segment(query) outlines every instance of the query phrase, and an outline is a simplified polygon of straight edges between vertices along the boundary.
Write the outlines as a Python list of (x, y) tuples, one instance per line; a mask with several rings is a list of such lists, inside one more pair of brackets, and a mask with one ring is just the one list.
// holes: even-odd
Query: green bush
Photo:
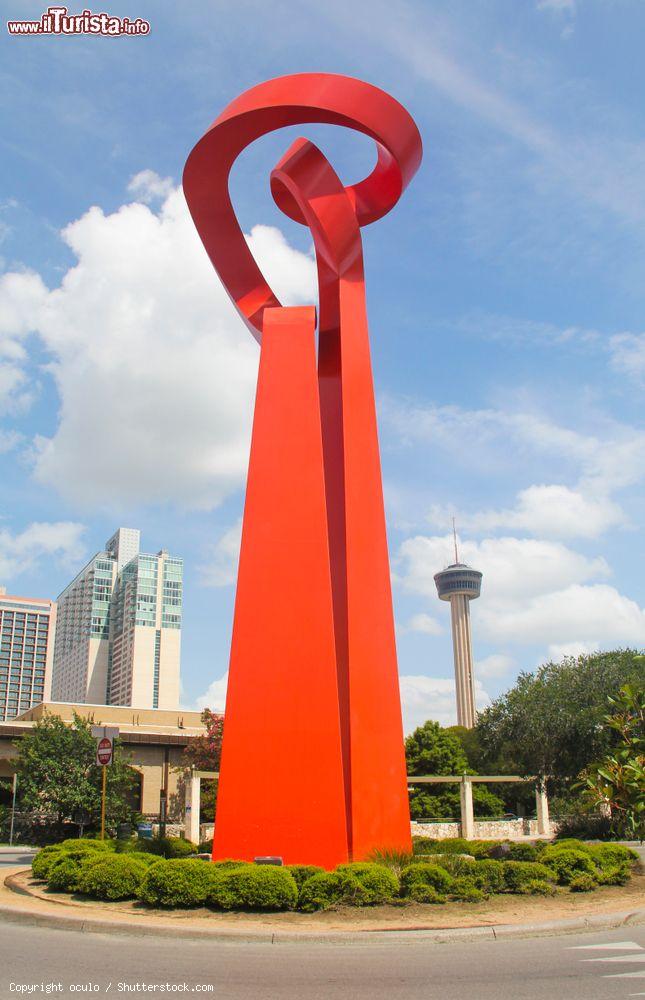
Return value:
[[(470, 847), (474, 843), (463, 838), (448, 838), (437, 841), (430, 842), (430, 846), (427, 851), (423, 853), (442, 854), (472, 854)], [(422, 853), (422, 852), (415, 851), (415, 853)]]
[(439, 893), (431, 886), (419, 882), (411, 885), (408, 893), (407, 898), (419, 903), (426, 904), (443, 904), (447, 901), (445, 896)]
[(560, 884), (568, 885), (574, 877), (580, 874), (587, 874), (593, 878), (597, 875), (597, 870), (592, 858), (588, 852), (572, 848), (562, 847), (554, 845), (545, 849), (540, 856), (541, 863), (547, 866), (557, 875), (557, 879)]
[(470, 877), (474, 873), (481, 862), (476, 861), (474, 858), (457, 854), (432, 854), (424, 856), (417, 856), (414, 863), (426, 863), (439, 866), (455, 877), (462, 876), (466, 876)]
[(624, 885), (630, 880), (631, 874), (631, 866), (627, 863), (610, 868), (608, 867), (597, 871), (595, 878), (598, 883), (602, 885)]
[(208, 897), (208, 902), (215, 907), (227, 910), (285, 910), (294, 908), (298, 899), (298, 889), (294, 878), (286, 868), (269, 865), (249, 865), (219, 872), (216, 878), (212, 880)]
[(454, 881), (451, 875), (444, 869), (437, 865), (420, 863), (409, 866), (401, 873), (401, 892), (403, 896), (409, 896), (413, 885), (428, 885), (441, 895), (449, 891)]
[(383, 866), (368, 862), (355, 862), (337, 866), (336, 872), (343, 878), (344, 892), (344, 901), (353, 906), (376, 905), (389, 902), (399, 893), (399, 881), (393, 871)]
[(540, 879), (531, 879), (522, 885), (520, 893), (524, 895), (532, 895), (551, 896), (557, 893), (556, 887), (550, 882)]
[(138, 892), (139, 898), (150, 905), (164, 907), (183, 907), (188, 908), (204, 905), (215, 882), (222, 877), (220, 873), (213, 872), (214, 866), (198, 859), (166, 859), (150, 866), (145, 873)]
[(307, 879), (300, 890), (298, 901), (298, 908), (305, 912), (312, 912), (318, 910), (326, 910), (342, 901), (344, 892), (343, 883), (343, 877), (336, 872), (322, 872)]
[(509, 850), (507, 857), (508, 860), (532, 862), (537, 861), (540, 853), (540, 848), (533, 844), (527, 843), (512, 842), (508, 844)]
[(231, 870), (250, 865), (253, 863), (243, 860), (227, 859), (223, 859), (213, 862), (213, 863), (216, 868), (223, 870)]
[(529, 882), (536, 880), (550, 882), (555, 881), (554, 875), (550, 868), (542, 864), (535, 862), (507, 861), (501, 863), (503, 868), (505, 891), (513, 893), (521, 893)]
[(504, 891), (505, 887), (505, 879), (504, 875), (505, 863), (503, 862), (491, 859), (485, 859), (475, 863), (475, 868), (467, 873), (474, 883), (476, 887), (489, 894), (499, 893)]
[(423, 854), (430, 853), (431, 851), (438, 842), (436, 839), (422, 836), (412, 836), (413, 850), (413, 854)]
[(475, 884), (470, 878), (464, 877), (454, 879), (449, 894), (452, 899), (465, 902), (481, 902), (485, 897), (484, 892), (479, 888)]
[(299, 891), (305, 882), (306, 881), (313, 876), (325, 872), (322, 867), (314, 865), (290, 865), (286, 867), (296, 883)]
[(595, 890), (597, 888), (598, 884), (590, 874), (586, 873), (582, 873), (571, 877), (569, 884), (570, 891), (575, 892), (587, 892)]
[(198, 853), (207, 853), (212, 854), (213, 846), (213, 838), (205, 841), (200, 842), (198, 846)]
[(98, 860), (88, 866), (83, 867), (78, 878), (78, 890), (85, 894), (101, 900), (118, 900), (136, 897), (147, 870), (146, 865), (131, 855), (116, 854)]
[(626, 865), (629, 867), (634, 862), (639, 860), (638, 854), (629, 848), (619, 844), (609, 843), (601, 843), (603, 844), (585, 845), (585, 846), (598, 868), (602, 870), (613, 869), (620, 866)]
[(579, 839), (568, 837), (567, 838), (557, 839), (552, 843), (545, 845), (541, 853), (549, 849), (558, 849), (562, 848), (580, 850), (590, 853), (590, 845)]
[(114, 843), (109, 840), (97, 840), (86, 838), (69, 838), (56, 845), (64, 850), (83, 851), (114, 851)]
[(37, 853), (33, 859), (31, 867), (33, 876), (37, 879), (46, 881), (48, 877), (51, 866), (65, 853), (59, 845), (51, 845), (44, 848)]
[(138, 852), (154, 854), (169, 859), (176, 859), (185, 858), (192, 854), (197, 853), (198, 849), (195, 844), (182, 838), (176, 837), (156, 837), (152, 838), (142, 838), (136, 842), (136, 846), (135, 850)]
[(97, 864), (105, 855), (101, 852), (70, 851), (60, 851), (60, 856), (56, 859), (49, 869), (47, 880), (48, 887), (54, 891), (75, 892), (79, 889), (79, 880), (85, 869)]

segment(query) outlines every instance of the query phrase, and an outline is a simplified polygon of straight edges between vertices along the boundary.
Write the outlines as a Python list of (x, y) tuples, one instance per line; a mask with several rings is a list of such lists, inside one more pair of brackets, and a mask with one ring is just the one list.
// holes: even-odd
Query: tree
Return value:
[(608, 698), (625, 683), (644, 684), (645, 666), (635, 655), (635, 650), (624, 650), (565, 658), (561, 663), (546, 663), (534, 673), (521, 673), (514, 687), (478, 716), (477, 728), (485, 769), (551, 779), (552, 788), (562, 792), (590, 762), (602, 758), (617, 741), (616, 733), (603, 723)]
[[(438, 722), (428, 721), (413, 732), (405, 741), (408, 775), (459, 775), (477, 773), (470, 766), (459, 735), (454, 730), (460, 727), (443, 728)], [(460, 812), (460, 798), (458, 786), (449, 784), (431, 785), (412, 786), (410, 793), (411, 816), (416, 819), (424, 817), (441, 818), (457, 817)], [(475, 815), (500, 816), (504, 811), (503, 802), (483, 785), (473, 784), (473, 802)]]
[[(99, 826), (101, 810), (101, 767), (96, 765), (96, 739), (92, 736), (90, 721), (75, 714), (72, 725), (66, 724), (59, 716), (49, 715), (38, 721), (30, 731), (19, 739), (17, 767), (21, 809), (37, 812), (42, 819), (61, 828), (65, 822), (73, 822), (80, 826), (82, 832), (84, 826)], [(132, 809), (127, 799), (136, 779), (135, 773), (128, 763), (128, 756), (116, 740), (113, 764), (107, 767), (106, 819), (108, 827), (131, 817)]]
[(616, 696), (608, 699), (612, 712), (604, 718), (606, 726), (618, 736), (617, 746), (599, 762), (592, 765), (582, 772), (580, 786), (583, 791), (583, 796), (592, 808), (605, 807), (611, 811), (612, 834), (619, 837), (645, 839), (645, 684), (639, 688), (631, 685), (624, 685)]

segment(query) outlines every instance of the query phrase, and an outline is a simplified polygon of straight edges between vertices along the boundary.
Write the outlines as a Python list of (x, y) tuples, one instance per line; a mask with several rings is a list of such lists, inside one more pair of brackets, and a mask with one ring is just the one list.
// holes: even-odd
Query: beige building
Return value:
[(56, 625), (56, 603), (49, 600), (8, 595), (4, 587), (0, 587), (0, 722), (16, 717), (30, 707), (51, 697), (53, 650)]
[(136, 529), (120, 528), (106, 543), (104, 551), (96, 554), (59, 597), (57, 638), (54, 653), (52, 696), (55, 701), (133, 706), (141, 709), (154, 708), (175, 710), (179, 704), (183, 562), (163, 550), (155, 555), (139, 552), (140, 534)]
[(71, 723), (75, 713), (87, 719), (93, 724), (117, 727), (122, 744), (131, 757), (131, 765), (139, 777), (133, 804), (136, 810), (154, 821), (159, 817), (161, 791), (166, 790), (168, 806), (168, 822), (183, 823), (185, 799), (185, 774), (182, 766), (184, 749), (195, 739), (206, 732), (198, 712), (157, 710), (140, 710), (117, 706), (51, 703), (37, 705), (9, 722), (0, 723), (0, 777), (12, 777), (14, 768), (12, 763), (17, 756), (19, 740), (39, 720), (48, 715), (60, 716), (64, 721)]

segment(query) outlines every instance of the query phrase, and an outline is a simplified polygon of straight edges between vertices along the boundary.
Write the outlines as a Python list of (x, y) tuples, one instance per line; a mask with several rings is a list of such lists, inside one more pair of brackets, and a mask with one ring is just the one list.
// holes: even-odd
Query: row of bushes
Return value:
[(137, 898), (150, 905), (160, 907), (190, 907), (207, 905), (222, 910), (274, 910), (298, 908), (307, 912), (339, 905), (365, 906), (409, 900), (439, 904), (451, 899), (474, 903), (496, 893), (553, 894), (558, 883), (575, 891), (588, 891), (602, 884), (621, 884), (627, 881), (636, 854), (616, 844), (588, 845), (578, 841), (561, 842), (541, 848), (539, 861), (491, 858), (482, 853), (479, 857), (452, 850), (407, 859), (397, 874), (390, 866), (366, 862), (339, 865), (332, 873), (315, 866), (299, 865), (282, 867), (260, 866), (235, 860), (207, 863), (195, 858), (169, 858), (144, 850), (116, 853), (112, 844), (88, 841), (69, 841), (42, 850), (32, 863), (33, 874), (55, 890), (82, 893), (103, 900)]

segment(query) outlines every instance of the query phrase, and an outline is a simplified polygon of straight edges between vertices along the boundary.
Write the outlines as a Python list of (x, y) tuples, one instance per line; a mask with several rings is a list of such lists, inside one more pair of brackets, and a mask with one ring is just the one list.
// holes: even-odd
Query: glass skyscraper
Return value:
[(139, 553), (139, 530), (120, 528), (63, 592), (58, 601), (58, 634), (54, 654), (52, 697), (60, 701), (175, 709), (179, 704), (179, 686), (183, 569), (183, 560), (170, 556), (164, 549), (155, 555)]

